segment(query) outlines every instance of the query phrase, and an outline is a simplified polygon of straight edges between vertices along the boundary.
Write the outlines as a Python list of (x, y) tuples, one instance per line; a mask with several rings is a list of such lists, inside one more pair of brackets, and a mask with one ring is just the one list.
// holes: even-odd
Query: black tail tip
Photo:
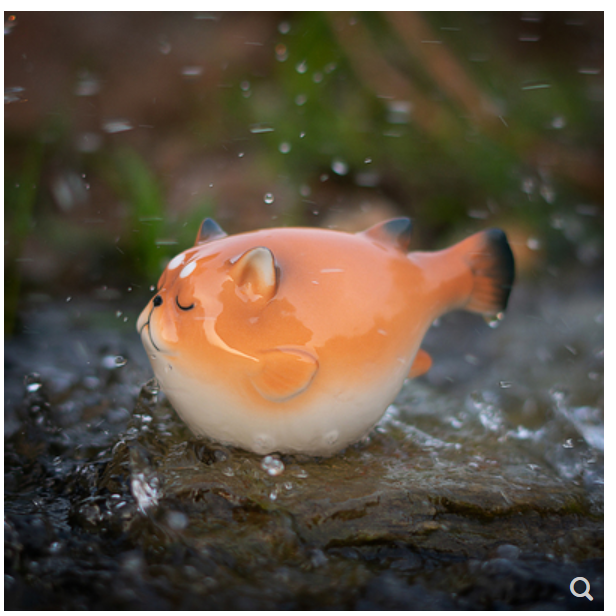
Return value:
[(506, 235), (504, 231), (498, 228), (492, 228), (485, 231), (485, 236), (486, 242), (493, 256), (492, 276), (495, 283), (495, 291), (499, 292), (500, 297), (499, 301), (501, 311), (506, 309), (515, 277), (515, 266), (514, 257)]

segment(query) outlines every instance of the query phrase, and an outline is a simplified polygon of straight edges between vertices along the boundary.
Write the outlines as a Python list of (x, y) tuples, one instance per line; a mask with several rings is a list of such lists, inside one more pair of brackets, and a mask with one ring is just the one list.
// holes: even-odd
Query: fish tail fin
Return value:
[(505, 310), (507, 305), (515, 274), (514, 258), (506, 236), (502, 229), (492, 228), (477, 233), (463, 241), (453, 248), (462, 253), (465, 261), (470, 269), (472, 277), (472, 290), (464, 308), (469, 311), (487, 315), (496, 315)]

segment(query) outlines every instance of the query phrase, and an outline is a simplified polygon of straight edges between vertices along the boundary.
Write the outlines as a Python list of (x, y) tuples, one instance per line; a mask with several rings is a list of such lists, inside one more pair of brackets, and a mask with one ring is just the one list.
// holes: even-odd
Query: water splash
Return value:
[(149, 510), (156, 507), (162, 495), (161, 484), (160, 478), (151, 464), (147, 451), (142, 446), (136, 445), (132, 445), (129, 450), (130, 480), (130, 489), (138, 508), (141, 513), (145, 513)]

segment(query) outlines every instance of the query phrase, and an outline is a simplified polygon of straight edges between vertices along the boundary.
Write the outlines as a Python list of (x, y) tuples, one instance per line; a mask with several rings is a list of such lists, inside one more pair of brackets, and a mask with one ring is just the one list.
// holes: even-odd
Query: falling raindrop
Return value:
[(134, 128), (131, 123), (127, 120), (123, 119), (112, 119), (104, 122), (102, 128), (106, 133), (113, 134), (128, 131)]
[(195, 78), (200, 76), (203, 72), (203, 67), (199, 66), (187, 66), (182, 68), (181, 73), (184, 77), (191, 78)]
[(274, 200), (274, 195), (271, 193), (269, 192), (265, 194), (263, 199), (266, 204), (268, 204), (268, 205), (273, 203), (275, 199)]
[(306, 60), (303, 60), (303, 61), (297, 64), (295, 68), (298, 73), (303, 74), (307, 72), (308, 66)]
[(287, 60), (288, 58), (288, 52), (286, 47), (284, 44), (280, 43), (280, 44), (276, 45), (275, 49), (276, 57), (278, 61), (283, 62)]
[(347, 174), (349, 169), (348, 164), (344, 161), (340, 159), (334, 159), (331, 166), (332, 170), (337, 174), (343, 176)]
[(267, 123), (258, 123), (250, 125), (249, 129), (252, 134), (259, 134), (273, 132), (274, 130), (273, 126)]
[(287, 34), (290, 30), (291, 26), (290, 26), (289, 22), (284, 21), (279, 24), (278, 29), (281, 34)]
[(368, 157), (367, 156), (364, 160), (365, 165), (366, 164), (368, 164), (372, 163), (372, 158)]
[(314, 83), (321, 83), (323, 79), (323, 74), (320, 72), (316, 72), (315, 74), (314, 72), (313, 79)]
[(569, 438), (562, 444), (563, 448), (570, 449), (574, 447), (573, 439)]
[(299, 94), (295, 99), (295, 104), (298, 106), (303, 106), (306, 102), (308, 97), (304, 94)]

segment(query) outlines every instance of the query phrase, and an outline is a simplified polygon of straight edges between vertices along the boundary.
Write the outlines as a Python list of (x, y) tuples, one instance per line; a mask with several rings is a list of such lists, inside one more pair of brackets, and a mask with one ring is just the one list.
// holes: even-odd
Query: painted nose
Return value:
[(158, 295), (154, 297), (153, 302), (154, 307), (158, 307), (158, 306), (162, 305), (163, 301), (162, 297), (159, 295)]

